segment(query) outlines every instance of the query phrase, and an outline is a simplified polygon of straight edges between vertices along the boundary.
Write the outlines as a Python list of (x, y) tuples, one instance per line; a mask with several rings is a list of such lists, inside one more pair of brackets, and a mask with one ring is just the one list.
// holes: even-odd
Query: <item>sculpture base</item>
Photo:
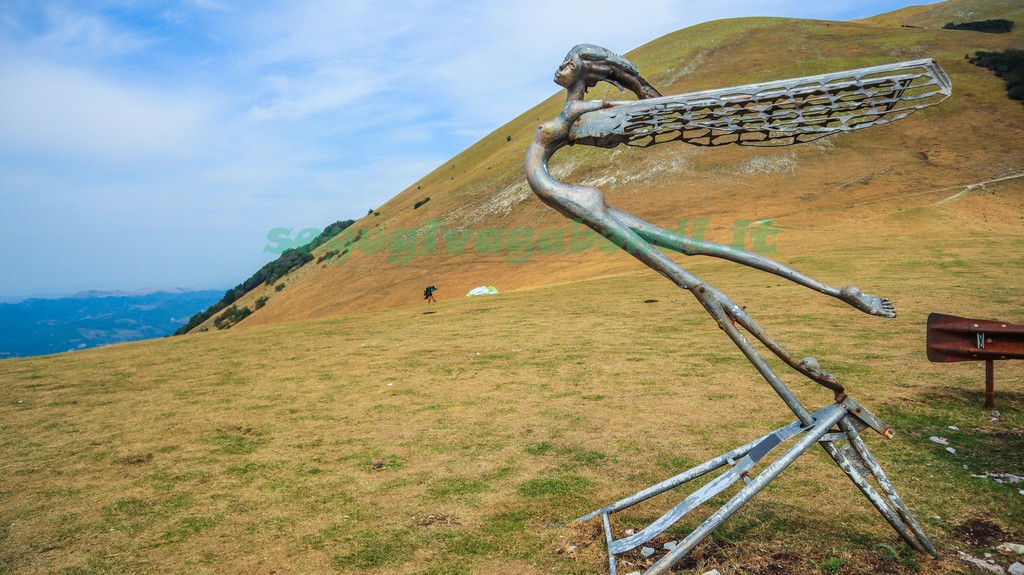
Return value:
[[(830, 405), (813, 414), (813, 424), (805, 425), (797, 421), (682, 473), (580, 518), (578, 522), (585, 522), (600, 516), (603, 522), (611, 575), (617, 575), (619, 556), (643, 545), (679, 521), (688, 513), (743, 478), (745, 485), (740, 491), (645, 571), (644, 575), (664, 574), (716, 528), (725, 521), (815, 443), (819, 443), (904, 540), (916, 550), (938, 556), (937, 552), (897, 493), (859, 435), (859, 431), (871, 427), (887, 438), (892, 436), (892, 430), (865, 408), (848, 397), (843, 402)], [(611, 515), (726, 466), (727, 470), (694, 492), (646, 528), (620, 539), (614, 539), (610, 521)], [(748, 475), (749, 471), (774, 448), (799, 436), (785, 453), (769, 464), (752, 480)], [(884, 495), (884, 499), (867, 480), (871, 475)], [(843, 449), (837, 448), (834, 441), (849, 441)]]

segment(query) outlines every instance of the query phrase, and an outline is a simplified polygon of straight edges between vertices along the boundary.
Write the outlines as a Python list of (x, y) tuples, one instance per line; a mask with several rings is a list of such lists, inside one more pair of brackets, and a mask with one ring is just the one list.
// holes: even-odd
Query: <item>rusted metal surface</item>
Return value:
[(1024, 359), (1024, 326), (1001, 321), (972, 319), (937, 313), (931, 313), (927, 321), (927, 358), (933, 362), (952, 362), (990, 360)]
[(985, 407), (990, 408), (995, 407), (994, 370), (994, 360), (1024, 359), (1024, 325), (1015, 324), (993, 320), (978, 320), (937, 313), (933, 313), (928, 316), (926, 347), (929, 361), (940, 363), (970, 361), (985, 361)]
[(849, 408), (858, 419), (887, 439), (892, 439), (895, 435), (895, 431), (883, 421), (865, 407), (858, 402), (848, 397), (841, 402)]
[[(568, 184), (553, 178), (548, 165), (553, 155), (565, 145), (578, 144), (611, 147), (622, 144), (644, 147), (674, 141), (710, 147), (727, 144), (773, 146), (803, 143), (831, 134), (895, 121), (918, 109), (938, 103), (952, 93), (948, 77), (933, 60), (919, 60), (801, 78), (664, 97), (642, 77), (633, 64), (604, 48), (586, 44), (573, 47), (553, 77), (567, 92), (564, 108), (557, 117), (542, 124), (526, 153), (525, 170), (528, 183), (539, 198), (566, 217), (580, 221), (680, 287), (689, 290), (798, 419), (793, 424), (579, 519), (584, 522), (600, 515), (605, 526), (611, 574), (616, 573), (616, 556), (656, 536), (701, 504), (743, 478), (747, 485), (645, 573), (651, 575), (663, 573), (817, 441), (822, 446), (901, 536), (916, 549), (936, 553), (857, 434), (859, 430), (870, 427), (889, 439), (893, 430), (846, 394), (844, 387), (812, 357), (797, 359), (726, 295), (667, 257), (658, 247), (693, 256), (716, 257), (773, 274), (843, 302), (862, 312), (890, 319), (897, 313), (888, 299), (864, 293), (856, 287), (835, 288), (763, 256), (722, 244), (699, 240), (665, 230), (607, 204), (602, 192), (594, 186)], [(612, 536), (609, 515), (728, 465), (729, 469), (637, 534), (617, 541)], [(834, 392), (836, 403), (813, 414), (797, 398), (743, 334), (748, 333), (795, 371)], [(603, 81), (635, 93), (637, 101), (610, 102), (584, 99), (588, 89)], [(833, 442), (846, 439), (887, 497), (883, 499)], [(751, 481), (747, 475), (770, 450), (801, 432), (804, 436)]]

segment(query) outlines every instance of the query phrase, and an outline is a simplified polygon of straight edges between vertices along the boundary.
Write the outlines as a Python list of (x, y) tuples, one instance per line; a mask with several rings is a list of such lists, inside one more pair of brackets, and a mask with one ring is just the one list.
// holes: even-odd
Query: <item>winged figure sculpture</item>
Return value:
[[(526, 154), (526, 179), (539, 198), (566, 216), (582, 222), (682, 288), (691, 291), (720, 325), (738, 323), (796, 370), (840, 394), (844, 391), (833, 376), (823, 372), (814, 358), (794, 359), (726, 296), (664, 255), (658, 247), (690, 255), (703, 255), (726, 259), (774, 274), (840, 300), (863, 312), (882, 317), (895, 317), (896, 311), (888, 299), (866, 294), (854, 286), (834, 288), (765, 257), (728, 245), (695, 239), (660, 228), (637, 217), (608, 205), (598, 187), (563, 183), (552, 176), (547, 163), (560, 148), (574, 143), (610, 148), (621, 144), (644, 147), (675, 141), (704, 146), (726, 145), (775, 146), (798, 144), (840, 132), (855, 130), (899, 120), (913, 111), (940, 102), (952, 92), (949, 79), (934, 60), (924, 59), (807, 77), (666, 96), (651, 86), (625, 58), (598, 46), (583, 43), (573, 48), (555, 73), (555, 82), (567, 89), (565, 107), (557, 117), (541, 125)], [(584, 100), (587, 90), (602, 80), (635, 93), (637, 100), (616, 101)]]
[[(798, 418), (797, 422), (585, 516), (580, 521), (603, 516), (612, 575), (616, 573), (616, 557), (654, 538), (682, 517), (743, 477), (748, 485), (646, 571), (645, 575), (665, 574), (674, 563), (814, 443), (819, 443), (905, 541), (919, 551), (937, 553), (857, 433), (869, 427), (890, 438), (893, 430), (846, 394), (844, 387), (812, 357), (797, 359), (726, 295), (667, 257), (659, 248), (692, 256), (701, 255), (725, 259), (773, 274), (839, 300), (863, 312), (888, 319), (897, 316), (890, 300), (865, 293), (854, 286), (835, 288), (756, 253), (667, 231), (610, 205), (597, 187), (561, 182), (551, 174), (547, 163), (561, 147), (578, 144), (609, 148), (621, 145), (644, 147), (678, 141), (701, 146), (780, 146), (804, 143), (836, 133), (862, 129), (899, 120), (918, 109), (937, 104), (951, 94), (951, 82), (936, 61), (924, 59), (764, 83), (665, 96), (647, 82), (629, 60), (599, 46), (584, 44), (572, 48), (553, 77), (568, 92), (561, 114), (540, 126), (526, 154), (525, 169), (528, 183), (541, 200), (569, 218), (583, 223), (680, 287), (689, 290)], [(646, 528), (615, 540), (608, 516), (724, 466), (729, 469), (691, 495)], [(810, 413), (758, 352), (740, 329), (755, 338), (791, 368), (834, 392), (835, 404)], [(602, 81), (632, 92), (637, 99), (620, 101), (585, 100), (586, 91)], [(751, 481), (747, 474), (770, 450), (801, 433), (805, 436)], [(873, 475), (884, 499), (867, 481)], [(843, 450), (833, 443), (849, 441)]]

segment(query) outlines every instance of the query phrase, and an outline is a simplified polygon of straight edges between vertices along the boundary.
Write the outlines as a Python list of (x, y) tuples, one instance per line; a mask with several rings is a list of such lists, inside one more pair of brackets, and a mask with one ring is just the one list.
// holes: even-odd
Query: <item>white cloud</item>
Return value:
[(106, 18), (66, 5), (44, 4), (42, 17), (46, 23), (45, 32), (34, 37), (27, 47), (32, 52), (58, 58), (66, 58), (72, 56), (99, 58), (120, 55), (138, 51), (152, 44), (152, 40), (143, 34), (112, 25)]
[[(167, 0), (157, 4), (123, 0), (4, 0), (0, 5), (0, 224), (15, 241), (0, 257), (0, 268), (18, 271), (4, 276), (0, 292), (49, 291), (48, 285), (81, 281), (73, 289), (97, 287), (136, 288), (155, 283), (234, 285), (265, 260), (262, 238), (273, 227), (319, 227), (338, 219), (362, 216), (476, 140), (559, 90), (551, 78), (555, 68), (572, 45), (588, 41), (623, 53), (673, 30), (714, 18), (757, 15), (836, 17), (884, 12), (909, 0), (847, 0), (810, 4), (793, 0), (745, 0), (728, 4), (643, 0), (634, 2), (546, 0), (463, 3), (417, 0), (397, 4), (356, 0)], [(36, 263), (41, 258), (11, 256), (37, 250), (58, 252), (87, 262), (62, 270)], [(180, 281), (167, 281), (167, 274), (179, 271)], [(89, 283), (106, 277), (103, 287)]]
[(220, 2), (212, 0), (188, 0), (188, 3), (203, 9), (210, 10), (226, 10), (226, 7)]
[(367, 98), (386, 87), (386, 82), (372, 71), (342, 64), (325, 64), (306, 76), (267, 76), (262, 79), (263, 88), (267, 92), (266, 103), (256, 103), (250, 108), (254, 118), (261, 120), (278, 119), (297, 120), (321, 113), (336, 112)]
[(60, 159), (83, 160), (115, 163), (143, 159), (176, 159), (189, 156), (194, 152), (207, 111), (200, 102), (173, 95), (120, 84), (83, 70), (37, 61), (24, 61), (0, 66), (0, 75), (5, 79), (0, 86), (0, 148), (7, 154), (31, 154)]
[(188, 17), (185, 12), (176, 10), (165, 10), (160, 13), (161, 20), (173, 25), (180, 25), (184, 24), (188, 21)]

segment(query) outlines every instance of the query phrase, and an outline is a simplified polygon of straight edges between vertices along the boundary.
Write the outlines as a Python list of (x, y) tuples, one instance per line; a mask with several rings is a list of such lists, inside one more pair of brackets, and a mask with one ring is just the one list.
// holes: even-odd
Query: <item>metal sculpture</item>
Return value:
[[(864, 128), (901, 119), (913, 111), (940, 102), (952, 92), (948, 78), (934, 60), (919, 60), (808, 77), (662, 97), (625, 58), (598, 46), (584, 44), (573, 47), (555, 74), (554, 81), (568, 91), (565, 104), (559, 116), (541, 125), (525, 156), (526, 181), (541, 200), (567, 217), (583, 223), (679, 286), (690, 291), (797, 417), (796, 422), (579, 519), (583, 522), (602, 516), (612, 575), (617, 572), (617, 557), (653, 539), (692, 510), (742, 478), (748, 484), (644, 573), (648, 575), (662, 574), (815, 443), (819, 443), (905, 541), (916, 550), (938, 554), (858, 434), (868, 427), (891, 439), (893, 430), (848, 395), (835, 376), (823, 370), (815, 357), (797, 359), (724, 294), (686, 270), (659, 251), (659, 247), (685, 254), (717, 257), (765, 271), (833, 297), (867, 314), (895, 318), (895, 309), (887, 299), (864, 293), (854, 286), (837, 289), (762, 256), (730, 246), (675, 234), (608, 205), (597, 187), (564, 183), (551, 176), (547, 162), (565, 145), (582, 144), (609, 148), (622, 144), (644, 147), (674, 141), (706, 146), (730, 144), (762, 146), (790, 145), (810, 141), (830, 134)], [(689, 496), (645, 529), (616, 541), (609, 520), (610, 515), (728, 465), (728, 469)], [(836, 402), (811, 414), (738, 329), (749, 333), (794, 370), (834, 392)], [(603, 80), (635, 94), (637, 101), (584, 100), (587, 90)], [(751, 480), (747, 473), (776, 446), (802, 434), (788, 450)], [(884, 497), (867, 480), (873, 475)], [(849, 441), (841, 450), (834, 442)]]

